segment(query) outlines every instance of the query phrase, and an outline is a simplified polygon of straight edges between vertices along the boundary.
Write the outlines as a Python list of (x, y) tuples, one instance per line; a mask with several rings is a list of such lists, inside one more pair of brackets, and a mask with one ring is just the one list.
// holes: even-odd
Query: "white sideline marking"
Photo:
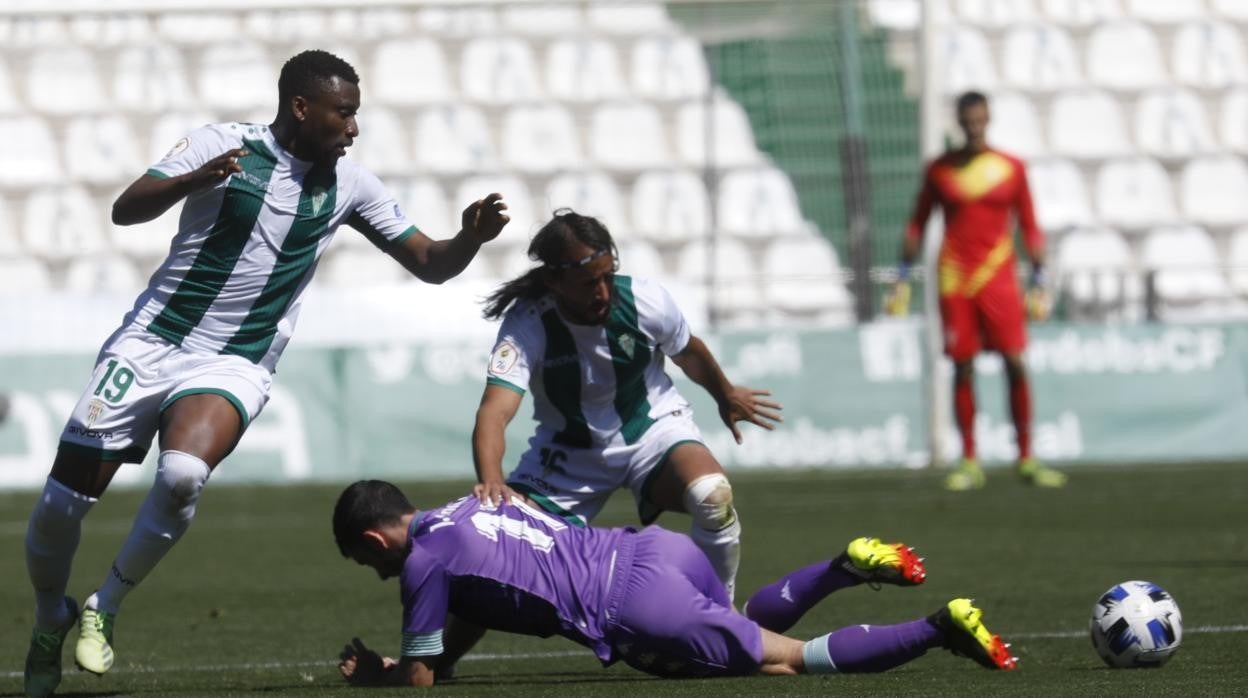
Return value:
[[(315, 661), (246, 663), (236, 664), (175, 666), (155, 667), (121, 667), (111, 670), (108, 674), (154, 674), (192, 672), (220, 672), (263, 669), (279, 670), (335, 666), (336, 662), (325, 660)], [(483, 661), (544, 659), (582, 657), (589, 658), (593, 656), (588, 650), (518, 653), (476, 653), (467, 655), (460, 660), (464, 662)], [(1085, 637), (1088, 631), (1055, 631), (1051, 632), (1007, 633), (1007, 639), (1064, 639)], [(1248, 624), (1216, 626), (1200, 626), (1184, 629), (1184, 634), (1219, 634), (1248, 632)], [(8, 671), (0, 674), (6, 678), (16, 678), (24, 676), (22, 671)]]

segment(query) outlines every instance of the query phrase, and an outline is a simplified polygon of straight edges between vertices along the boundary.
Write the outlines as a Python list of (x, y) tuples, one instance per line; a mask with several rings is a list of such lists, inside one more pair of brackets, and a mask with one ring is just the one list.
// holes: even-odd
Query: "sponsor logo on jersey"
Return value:
[(174, 145), (166, 154), (163, 158), (167, 159), (179, 154), (186, 150), (189, 146), (189, 137), (184, 137), (177, 141)]
[(505, 375), (510, 372), (518, 360), (519, 354), (515, 346), (509, 341), (503, 341), (495, 349), (490, 358), (489, 367), (488, 372), (493, 375)]

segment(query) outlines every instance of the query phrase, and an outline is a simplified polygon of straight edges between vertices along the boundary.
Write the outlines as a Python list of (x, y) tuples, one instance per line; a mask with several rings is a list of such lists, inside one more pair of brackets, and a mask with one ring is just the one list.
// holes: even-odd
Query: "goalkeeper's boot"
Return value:
[(884, 543), (878, 538), (860, 537), (850, 542), (843, 556), (843, 568), (861, 578), (874, 588), (878, 589), (881, 584), (891, 584), (901, 586), (912, 586), (921, 584), (925, 581), (926, 575), (923, 559), (916, 555), (913, 548), (901, 543)]
[(33, 630), (24, 670), (24, 695), (34, 698), (41, 698), (52, 694), (58, 686), (62, 677), (62, 648), (66, 638), (78, 618), (79, 613), (77, 601), (69, 597), (65, 597), (64, 601), (70, 616), (61, 626), (45, 633), (37, 628)]
[(84, 608), (80, 620), (80, 632), (75, 651), (76, 664), (81, 669), (101, 676), (112, 667), (114, 660), (114, 653), (112, 648), (113, 630), (115, 614), (91, 608)]
[(998, 635), (992, 634), (982, 622), (982, 611), (973, 605), (972, 599), (959, 598), (951, 601), (936, 613), (929, 617), (929, 621), (943, 631), (945, 647), (956, 655), (970, 658), (988, 669), (999, 670), (1012, 670), (1017, 668), (1018, 659), (1011, 654), (1008, 644)]
[(986, 477), (977, 459), (971, 458), (963, 458), (945, 478), (944, 485), (945, 489), (952, 491), (963, 491), (983, 488), (986, 483)]
[(1067, 481), (1067, 475), (1059, 471), (1045, 466), (1035, 459), (1030, 457), (1019, 461), (1016, 467), (1016, 472), (1027, 482), (1037, 487), (1054, 488), (1063, 487)]

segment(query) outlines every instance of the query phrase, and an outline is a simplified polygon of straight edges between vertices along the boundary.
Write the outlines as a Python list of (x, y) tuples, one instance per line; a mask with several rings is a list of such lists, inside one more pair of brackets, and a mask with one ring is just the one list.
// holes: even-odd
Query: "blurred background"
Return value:
[[(215, 478), (240, 481), (469, 476), (471, 427), (496, 326), (481, 319), (479, 301), (493, 286), (528, 269), (528, 236), (559, 206), (601, 217), (619, 242), (623, 273), (661, 279), (736, 382), (771, 389), (786, 407), (786, 423), (774, 433), (747, 429), (745, 445), (735, 446), (700, 389), (682, 382), (712, 448), (729, 468), (922, 468), (957, 455), (945, 389), (949, 367), (931, 348), (939, 326), (917, 296), (909, 319), (880, 315), (925, 161), (958, 142), (952, 105), (958, 93), (977, 88), (991, 98), (990, 144), (1026, 159), (1039, 221), (1047, 234), (1055, 317), (1030, 326), (1036, 455), (1056, 465), (1248, 459), (1248, 302), (1248, 2), (1236, 0), (898, 0), (475, 2), (192, 0), (42, 1), (0, 4), (0, 320), (0, 488), (34, 488), (44, 481), (66, 415), (87, 383), (96, 353), (167, 251), (179, 208), (152, 223), (122, 228), (108, 221), (112, 199), (190, 129), (215, 121), (271, 122), (281, 63), (302, 49), (325, 48), (352, 62), (362, 77), (361, 135), (349, 155), (381, 175), (412, 220), (435, 239), (454, 234), (462, 206), (492, 190), (504, 193), (514, 220), (460, 277), (438, 288), (420, 283), (345, 226), (320, 264), (268, 407)], [(999, 360), (985, 355), (978, 363), (980, 457), (1002, 464), (1015, 456)], [(522, 451), (529, 427), (523, 417), (510, 429), (509, 463)], [(150, 465), (123, 469), (117, 483), (147, 483)]]

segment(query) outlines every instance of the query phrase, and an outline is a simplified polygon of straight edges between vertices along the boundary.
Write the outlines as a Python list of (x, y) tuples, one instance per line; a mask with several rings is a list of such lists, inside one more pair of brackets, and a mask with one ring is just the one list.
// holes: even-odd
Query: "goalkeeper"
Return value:
[(1036, 223), (1024, 165), (1016, 158), (988, 146), (985, 138), (990, 115), (986, 96), (970, 91), (957, 99), (957, 121), (966, 138), (963, 148), (946, 153), (928, 165), (913, 215), (906, 231), (898, 282), (885, 302), (888, 312), (897, 316), (907, 312), (910, 299), (909, 270), (920, 252), (923, 231), (934, 206), (939, 203), (943, 212), (946, 232), (938, 263), (938, 282), (945, 351), (954, 364), (954, 413), (962, 441), (963, 458), (944, 481), (949, 490), (977, 489), (985, 485), (985, 477), (977, 459), (975, 439), (974, 358), (982, 348), (1002, 354), (1009, 384), (1009, 402), (1018, 445), (1017, 474), (1036, 486), (1059, 487), (1065, 484), (1065, 474), (1039, 464), (1031, 452), (1031, 397), (1022, 355), (1026, 342), (1024, 301), (1015, 267), (1015, 250), (1009, 214), (1015, 212), (1032, 265), (1025, 309), (1033, 319), (1045, 319), (1051, 306), (1043, 284), (1043, 235)]

